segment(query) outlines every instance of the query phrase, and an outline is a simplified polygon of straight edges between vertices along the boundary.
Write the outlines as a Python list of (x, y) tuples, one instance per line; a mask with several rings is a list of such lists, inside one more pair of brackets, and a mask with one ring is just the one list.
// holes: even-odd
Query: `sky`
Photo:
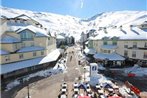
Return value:
[(128, 10), (139, 11), (143, 11), (147, 10), (147, 0), (1, 0), (1, 5), (5, 7), (21, 9), (35, 11), (44, 12), (48, 12), (57, 14), (68, 15), (77, 17), (82, 18), (89, 18), (95, 15), (103, 12), (116, 11)]

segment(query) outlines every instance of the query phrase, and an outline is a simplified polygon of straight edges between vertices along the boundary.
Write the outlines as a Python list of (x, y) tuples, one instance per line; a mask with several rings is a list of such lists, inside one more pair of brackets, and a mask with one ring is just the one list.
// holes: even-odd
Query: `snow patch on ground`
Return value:
[(124, 72), (125, 74), (132, 73), (136, 75), (134, 76), (142, 76), (147, 75), (147, 68), (143, 68), (136, 64), (132, 67), (128, 68), (124, 68)]

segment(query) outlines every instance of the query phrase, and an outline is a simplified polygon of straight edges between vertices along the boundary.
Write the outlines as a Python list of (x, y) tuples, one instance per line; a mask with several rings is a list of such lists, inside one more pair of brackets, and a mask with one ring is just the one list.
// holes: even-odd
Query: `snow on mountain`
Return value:
[(23, 10), (10, 8), (2, 7), (0, 7), (1, 11), (1, 15), (11, 18), (23, 14), (27, 15), (33, 19), (39, 22), (46, 28), (52, 32), (61, 33), (65, 33), (68, 35), (73, 36), (77, 39), (81, 38), (80, 37), (81, 32), (83, 31), (85, 32), (86, 30), (95, 29), (97, 30), (100, 27), (108, 27), (124, 25), (123, 26), (137, 25), (142, 23), (147, 20), (147, 11), (125, 11), (107, 12), (99, 14), (96, 15), (90, 18), (84, 20), (82, 19), (71, 16), (66, 15), (62, 15), (45, 12), (39, 12)]

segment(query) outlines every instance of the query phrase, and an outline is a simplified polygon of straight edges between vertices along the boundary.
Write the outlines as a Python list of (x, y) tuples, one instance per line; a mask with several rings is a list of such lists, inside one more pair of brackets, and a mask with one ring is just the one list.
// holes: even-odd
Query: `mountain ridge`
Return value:
[(75, 17), (68, 15), (63, 15), (46, 12), (39, 12), (35, 11), (23, 10), (11, 8), (3, 7), (1, 5), (0, 9), (3, 11), (1, 11), (1, 15), (5, 16), (9, 18), (18, 16), (19, 15), (24, 14), (28, 16), (41, 23), (44, 27), (49, 29), (52, 32), (63, 33), (63, 32), (67, 34), (68, 35), (78, 36), (80, 34), (84, 31), (85, 32), (88, 30), (92, 29), (96, 29), (96, 30), (100, 27), (104, 27), (108, 28), (113, 26), (117, 26), (124, 25), (122, 26), (138, 25), (146, 21), (147, 17), (147, 11), (121, 11), (105, 12), (98, 14), (95, 15), (87, 19), (83, 19)]

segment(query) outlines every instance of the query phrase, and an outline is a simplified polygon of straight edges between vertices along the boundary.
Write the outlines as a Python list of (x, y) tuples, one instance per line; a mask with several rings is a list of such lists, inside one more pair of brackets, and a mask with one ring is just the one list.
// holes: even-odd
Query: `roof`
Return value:
[(89, 42), (90, 41), (86, 41), (85, 44), (88, 44)]
[(60, 51), (62, 50), (59, 49), (57, 49), (53, 51), (46, 56), (45, 57), (41, 57), (28, 60), (21, 61), (13, 63), (6, 64), (0, 65), (1, 67), (1, 74), (9, 73), (10, 72), (21, 69), (33, 66), (40, 64), (41, 64), (54, 61), (57, 60), (57, 59), (59, 56), (61, 52)]
[(92, 48), (85, 48), (84, 51), (86, 54), (95, 54), (96, 52), (96, 50)]
[(145, 30), (143, 30), (137, 27), (131, 27), (133, 28), (129, 27), (124, 27), (124, 29), (123, 27), (121, 31), (119, 28), (113, 29), (115, 28), (108, 28), (106, 31), (108, 32), (106, 33), (102, 30), (98, 31), (98, 35), (94, 37), (90, 37), (89, 39), (94, 40), (100, 40), (105, 37), (113, 38), (115, 36), (120, 38), (117, 40), (121, 39), (125, 40), (138, 39), (147, 39), (147, 31)]
[(50, 58), (51, 61), (55, 61), (59, 56), (61, 52), (62, 54), (63, 50), (61, 49), (57, 49), (55, 50), (42, 59), (40, 62), (41, 63), (47, 62)]
[(36, 23), (39, 23), (40, 25), (40, 23), (31, 17), (28, 16), (24, 14), (20, 14), (22, 15), (19, 15), (15, 17), (11, 18), (13, 19), (17, 18), (27, 20), (31, 20)]
[(60, 39), (65, 39), (65, 37), (61, 35), (57, 35), (57, 37), (55, 38)]
[(90, 66), (97, 66), (99, 64), (95, 63), (90, 63)]
[(121, 61), (125, 60), (125, 58), (116, 53), (107, 54), (105, 53), (98, 53), (94, 55), (95, 60), (96, 59), (100, 59), (105, 60), (105, 59), (112, 60), (121, 60)]
[(101, 48), (106, 49), (116, 49), (117, 47), (117, 45), (102, 45)]
[(0, 43), (13, 43), (20, 42), (20, 40), (14, 37), (7, 35), (3, 35), (1, 38), (1, 42)]
[(0, 49), (0, 55), (9, 54), (9, 52), (5, 50)]
[(17, 33), (21, 33), (20, 32), (27, 29), (30, 30), (36, 34), (36, 36), (48, 36), (46, 37), (50, 36), (46, 33), (48, 32), (43, 29), (36, 27), (32, 25), (27, 25), (29, 26), (24, 26), (20, 27), (17, 31)]
[(44, 47), (36, 46), (28, 46), (30, 47), (25, 47), (20, 49), (18, 52), (18, 53), (27, 52), (34, 51), (45, 50), (45, 48)]

